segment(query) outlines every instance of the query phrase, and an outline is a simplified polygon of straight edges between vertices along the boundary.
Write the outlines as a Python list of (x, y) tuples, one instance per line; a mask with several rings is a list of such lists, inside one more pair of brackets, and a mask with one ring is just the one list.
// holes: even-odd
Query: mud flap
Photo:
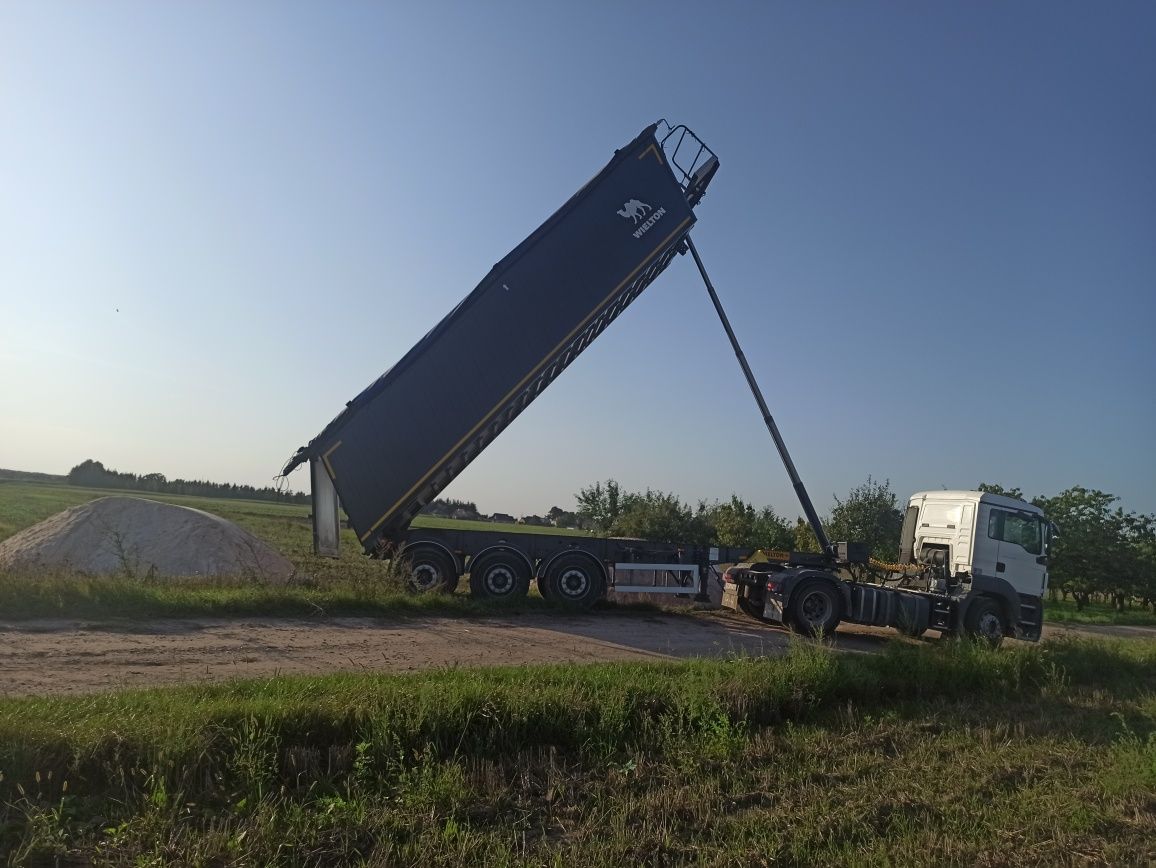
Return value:
[(769, 593), (767, 593), (763, 613), (763, 617), (765, 620), (780, 624), (784, 623), (784, 610), (782, 600)]

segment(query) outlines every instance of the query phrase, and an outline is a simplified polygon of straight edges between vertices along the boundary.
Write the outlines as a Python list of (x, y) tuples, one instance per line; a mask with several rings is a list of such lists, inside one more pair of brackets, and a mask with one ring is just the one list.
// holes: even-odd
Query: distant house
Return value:
[(550, 522), (541, 516), (535, 515), (528, 515), (520, 518), (517, 523), (532, 526), (550, 526)]
[(504, 523), (511, 524), (516, 523), (516, 519), (511, 515), (503, 513), (495, 513), (490, 516), (489, 521), (496, 523)]

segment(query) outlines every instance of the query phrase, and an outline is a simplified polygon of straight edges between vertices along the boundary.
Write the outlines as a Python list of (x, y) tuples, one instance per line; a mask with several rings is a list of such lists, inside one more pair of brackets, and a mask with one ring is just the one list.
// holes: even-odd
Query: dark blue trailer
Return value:
[[(479, 554), (497, 544), (488, 532), (472, 540), (456, 536), (451, 546), (428, 532), (410, 532), (410, 522), (665, 269), (675, 255), (686, 250), (686, 237), (696, 220), (694, 210), (718, 167), (717, 158), (688, 128), (654, 124), (616, 152), (610, 162), (534, 232), (492, 268), (487, 277), (397, 363), (350, 402), (330, 424), (286, 464), (284, 474), (308, 460), (312, 470), (315, 549), (321, 554), (336, 555), (340, 507), (367, 553), (386, 554), (402, 549), (416, 559), (418, 542), (444, 555), (425, 575), (433, 584), (448, 588)], [(517, 588), (529, 583), (521, 567), (536, 575), (556, 553), (545, 538), (536, 542), (537, 557), (519, 550)], [(607, 565), (627, 553), (601, 540), (590, 555), (602, 564), (604, 589)], [(647, 557), (684, 558), (690, 548), (671, 544)], [(561, 537), (555, 546), (559, 552), (571, 549), (574, 538)], [(451, 573), (443, 580), (432, 581), (433, 573)]]

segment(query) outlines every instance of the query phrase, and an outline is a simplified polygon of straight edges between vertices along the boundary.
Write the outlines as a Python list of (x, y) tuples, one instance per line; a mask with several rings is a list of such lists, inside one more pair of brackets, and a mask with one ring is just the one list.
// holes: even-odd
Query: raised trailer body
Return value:
[(696, 148), (688, 163), (685, 150), (681, 164), (671, 135), (682, 131), (676, 143), (681, 145), (689, 131), (677, 127), (660, 142), (653, 124), (619, 151), (596, 176), (490, 271), (478, 286), (386, 373), (351, 401), (325, 429), (289, 461), (285, 473), (307, 460), (314, 464), (312, 480), (315, 503), (325, 504), (316, 514), (315, 538), (319, 554), (335, 554), (337, 537), (330, 503), (338, 501), (366, 552), (397, 548), (407, 542), (410, 521), (463, 469), (665, 269), (696, 220), (693, 209), (719, 163), (691, 133)]

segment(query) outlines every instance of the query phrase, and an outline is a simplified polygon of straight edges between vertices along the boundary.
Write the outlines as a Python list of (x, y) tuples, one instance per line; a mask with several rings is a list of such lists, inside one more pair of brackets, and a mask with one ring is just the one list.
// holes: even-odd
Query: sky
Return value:
[[(865, 478), (888, 479), (900, 498), (922, 489), (971, 488), (986, 480), (1049, 496), (1075, 484), (1117, 493), (1127, 509), (1156, 513), (1156, 5), (1149, 3), (675, 3), (63, 2), (18, 0), (0, 5), (0, 467), (62, 474), (88, 457), (120, 470), (263, 485), (351, 399), (406, 352), (501, 259), (651, 121), (689, 124), (720, 157), (721, 168), (699, 209), (694, 238), (800, 471), (821, 511)], [(710, 501), (735, 494), (793, 517), (800, 509), (690, 258), (680, 257), (443, 495), (475, 501), (483, 512), (542, 513), (599, 478)], [(304, 468), (289, 483), (308, 489)]]

